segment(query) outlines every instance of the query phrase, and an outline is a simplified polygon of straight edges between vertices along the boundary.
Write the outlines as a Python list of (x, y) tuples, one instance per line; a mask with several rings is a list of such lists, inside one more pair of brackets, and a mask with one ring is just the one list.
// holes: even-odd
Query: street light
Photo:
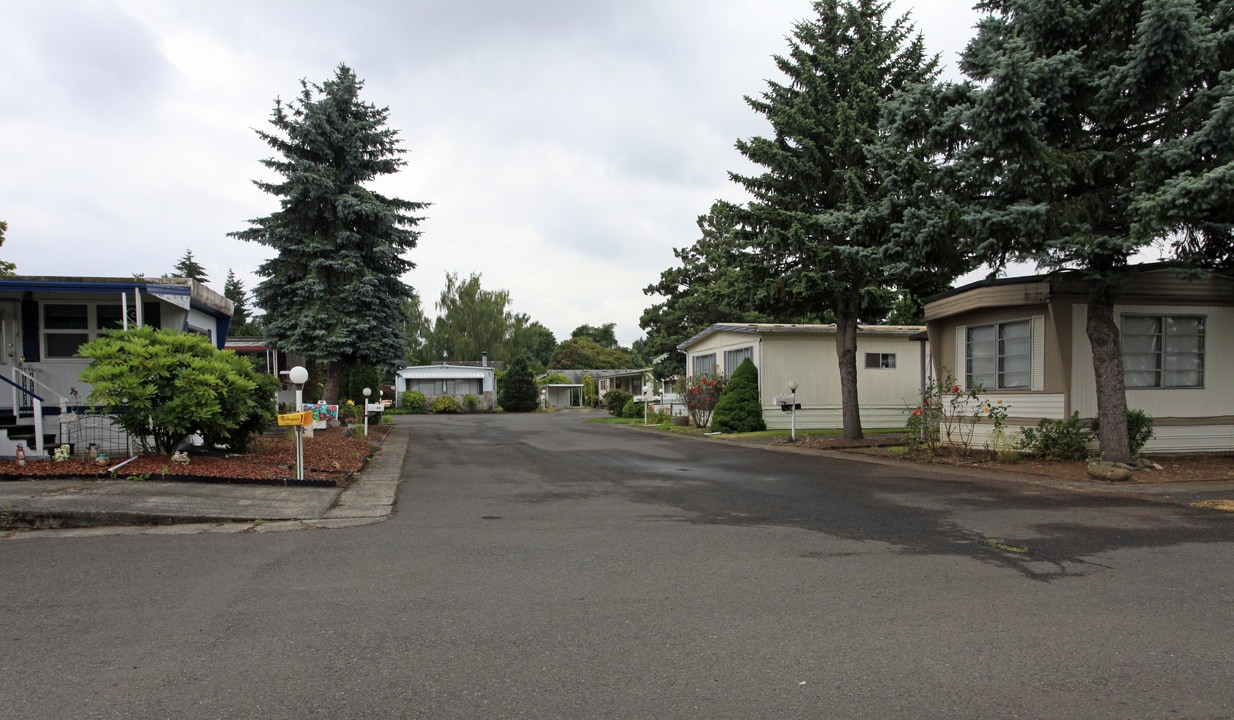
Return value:
[(795, 380), (790, 380), (788, 386), (792, 395), (791, 403), (791, 441), (795, 443), (795, 412), (797, 405), (795, 395), (798, 388), (798, 382)]
[(364, 398), (364, 436), (367, 437), (368, 433), (368, 412), (369, 398), (372, 392), (370, 388), (366, 387), (362, 391)]
[[(288, 372), (288, 377), (295, 387), (296, 412), (303, 412), (303, 387), (309, 378), (309, 371), (302, 366), (295, 366)], [(303, 481), (304, 477), (303, 425), (296, 425), (297, 480)]]

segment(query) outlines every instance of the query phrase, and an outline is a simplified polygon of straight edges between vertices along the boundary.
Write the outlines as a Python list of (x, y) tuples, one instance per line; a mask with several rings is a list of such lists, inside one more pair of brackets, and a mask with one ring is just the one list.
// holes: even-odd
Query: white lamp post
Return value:
[(366, 387), (362, 391), (364, 398), (364, 436), (367, 437), (368, 433), (368, 412), (369, 398), (372, 392), (370, 388)]
[[(302, 366), (295, 366), (288, 373), (289, 380), (295, 385), (296, 412), (303, 412), (303, 387), (309, 377), (307, 369)], [(304, 480), (304, 474), (303, 425), (296, 425), (296, 434), (297, 480)]]
[(795, 443), (795, 413), (796, 405), (795, 394), (798, 387), (798, 382), (795, 380), (790, 380), (788, 386), (792, 395), (791, 403), (792, 402), (790, 413), (791, 411), (791, 440)]

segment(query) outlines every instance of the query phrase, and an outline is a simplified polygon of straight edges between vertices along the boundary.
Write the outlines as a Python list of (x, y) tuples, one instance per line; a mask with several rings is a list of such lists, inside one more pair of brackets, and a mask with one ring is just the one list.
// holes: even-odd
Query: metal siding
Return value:
[[(1122, 313), (1176, 315), (1205, 315), (1207, 319), (1205, 331), (1205, 384), (1203, 388), (1152, 388), (1127, 390), (1127, 407), (1141, 410), (1156, 418), (1200, 418), (1226, 415), (1234, 406), (1234, 384), (1224, 381), (1230, 375), (1226, 367), (1234, 356), (1234, 308), (1197, 305), (1144, 306), (1120, 304), (1115, 306), (1115, 317), (1121, 319)], [(1085, 330), (1087, 305), (1077, 304), (1073, 310), (1072, 344), (1073, 348), (1071, 408), (1085, 418), (1095, 417), (1097, 412), (1092, 353)]]

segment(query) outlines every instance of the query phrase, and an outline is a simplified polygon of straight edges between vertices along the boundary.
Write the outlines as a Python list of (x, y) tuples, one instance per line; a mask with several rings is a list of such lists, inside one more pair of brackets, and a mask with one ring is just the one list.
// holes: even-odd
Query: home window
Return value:
[(716, 366), (716, 355), (712, 352), (711, 354), (695, 356), (692, 359), (692, 375), (696, 376), (705, 374), (714, 373)]
[(90, 340), (90, 329), (89, 306), (84, 304), (43, 304), (43, 329), (45, 358), (69, 358), (75, 356), (79, 347)]
[(896, 369), (896, 353), (865, 353), (865, 368), (870, 369)]
[(749, 346), (736, 350), (726, 351), (724, 355), (724, 369), (730, 376), (742, 362), (747, 358), (752, 360), (753, 354), (753, 347)]
[(1029, 389), (1031, 381), (1032, 345), (1031, 323), (1029, 319), (967, 328), (965, 349), (966, 371), (965, 379), (967, 388), (1002, 389)]
[(1129, 388), (1201, 388), (1204, 382), (1205, 316), (1158, 316), (1124, 315), (1122, 319), (1122, 342), (1125, 384)]

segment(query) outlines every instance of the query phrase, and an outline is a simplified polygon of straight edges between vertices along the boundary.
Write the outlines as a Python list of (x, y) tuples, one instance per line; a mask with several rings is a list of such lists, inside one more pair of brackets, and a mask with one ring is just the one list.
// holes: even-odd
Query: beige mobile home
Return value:
[[(980, 385), (988, 390), (983, 400), (1002, 400), (1009, 410), (1009, 427), (1035, 425), (1041, 418), (1062, 419), (1077, 411), (1082, 419), (1097, 416), (1095, 384), (1091, 349), (1086, 335), (1087, 281), (1077, 272), (1049, 277), (1009, 278), (978, 282), (926, 299), (925, 310), (935, 372), (941, 377), (952, 376), (965, 390)], [(1131, 267), (1117, 297), (1115, 316), (1122, 337), (1128, 408), (1142, 410), (1153, 417), (1156, 437), (1146, 446), (1145, 452), (1201, 452), (1234, 450), (1234, 385), (1227, 380), (1226, 358), (1234, 356), (1234, 279), (1222, 277), (1186, 281), (1165, 265)], [(979, 428), (975, 440), (983, 443), (989, 426)]]
[[(687, 375), (715, 371), (729, 375), (747, 357), (757, 366), (764, 418), (770, 429), (788, 429), (790, 414), (782, 411), (776, 398), (789, 395), (789, 381), (797, 381), (796, 401), (802, 406), (796, 414), (797, 428), (842, 428), (840, 379), (835, 345), (836, 325), (774, 324), (715, 324), (678, 346), (686, 355)], [(925, 328), (917, 326), (859, 326), (857, 338), (858, 393), (863, 428), (902, 427), (907, 419), (906, 409), (917, 406), (928, 365), (925, 343), (915, 339)]]

